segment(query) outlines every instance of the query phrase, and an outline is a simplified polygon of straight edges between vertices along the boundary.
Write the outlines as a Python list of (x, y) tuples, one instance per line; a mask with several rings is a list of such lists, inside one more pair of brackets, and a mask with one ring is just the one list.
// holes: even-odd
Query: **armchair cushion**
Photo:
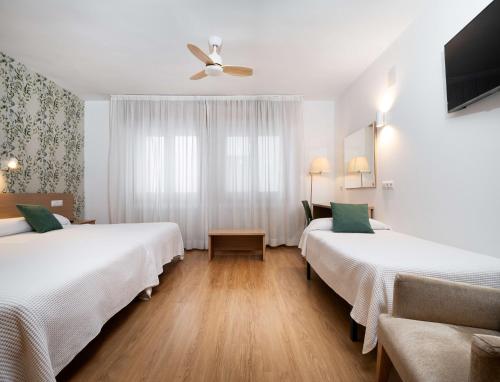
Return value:
[(487, 382), (496, 380), (500, 380), (500, 336), (483, 335), (479, 334), (473, 336), (471, 348), (471, 361), (470, 382)]
[(395, 280), (393, 304), (393, 316), (398, 317), (426, 321), (437, 322), (496, 330), (500, 330), (500, 289), (491, 288), (461, 283), (440, 279), (406, 274), (398, 274)]
[(499, 332), (483, 329), (443, 324), (439, 323), (399, 318), (384, 314), (380, 316), (378, 338), (404, 382), (447, 382), (468, 382), (471, 358), (471, 341), (474, 334), (500, 335)]

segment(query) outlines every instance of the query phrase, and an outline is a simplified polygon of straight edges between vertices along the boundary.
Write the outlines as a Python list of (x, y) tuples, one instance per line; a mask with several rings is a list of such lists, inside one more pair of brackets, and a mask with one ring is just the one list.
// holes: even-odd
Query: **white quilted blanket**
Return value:
[(141, 224), (97, 225), (75, 225), (61, 230), (38, 234), (32, 232), (0, 238), (0, 381), (54, 381), (57, 373), (73, 359), (100, 331), (105, 322), (134, 299), (141, 291), (159, 283), (158, 275), (163, 271), (162, 266), (176, 257), (183, 257), (183, 243), (178, 225), (171, 223), (147, 223)]
[(395, 276), (398, 272), (410, 273), (492, 287), (500, 289), (500, 259), (459, 249), (388, 230), (375, 230), (375, 234), (359, 234), (335, 233), (325, 226), (318, 225), (316, 230), (312, 227), (305, 231), (301, 243), (303, 254), (316, 272), (325, 282), (352, 306), (351, 317), (357, 322), (366, 327), (363, 349), (363, 353), (367, 353), (376, 347), (378, 318), (381, 313), (392, 313), (393, 288)]

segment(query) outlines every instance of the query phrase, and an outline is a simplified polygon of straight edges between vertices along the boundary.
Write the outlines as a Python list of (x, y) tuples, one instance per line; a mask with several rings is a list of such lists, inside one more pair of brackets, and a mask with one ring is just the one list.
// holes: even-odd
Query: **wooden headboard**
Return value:
[[(18, 193), (0, 193), (0, 218), (9, 218), (22, 216), (16, 207), (16, 204), (27, 204), (42, 205), (48, 208), (52, 213), (56, 213), (64, 216), (71, 220), (74, 220), (73, 212), (74, 198), (72, 194), (68, 193)], [(51, 201), (62, 201), (63, 206), (51, 206)]]

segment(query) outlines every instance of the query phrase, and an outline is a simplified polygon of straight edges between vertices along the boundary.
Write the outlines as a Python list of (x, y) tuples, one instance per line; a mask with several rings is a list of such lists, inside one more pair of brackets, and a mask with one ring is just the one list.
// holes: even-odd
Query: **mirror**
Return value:
[(372, 188), (376, 187), (375, 158), (375, 127), (372, 123), (370, 126), (360, 129), (349, 135), (344, 140), (344, 185), (345, 189), (367, 188)]

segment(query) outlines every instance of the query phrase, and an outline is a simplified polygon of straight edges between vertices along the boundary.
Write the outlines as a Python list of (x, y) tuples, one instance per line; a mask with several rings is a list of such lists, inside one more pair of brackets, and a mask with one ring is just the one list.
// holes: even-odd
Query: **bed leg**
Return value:
[(358, 341), (358, 325), (356, 321), (350, 317), (350, 337), (351, 341), (356, 342)]
[(143, 301), (149, 301), (151, 298), (152, 293), (152, 289), (153, 288), (149, 287), (144, 290), (138, 295), (138, 298)]
[(306, 261), (307, 267), (307, 272), (306, 270), (307, 276), (307, 280), (311, 280), (311, 268), (310, 264)]

